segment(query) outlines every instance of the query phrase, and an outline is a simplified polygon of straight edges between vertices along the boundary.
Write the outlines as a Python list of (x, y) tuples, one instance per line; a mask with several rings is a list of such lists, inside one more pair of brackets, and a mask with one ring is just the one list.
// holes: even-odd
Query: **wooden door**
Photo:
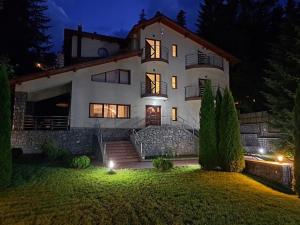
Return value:
[(161, 125), (161, 106), (146, 105), (146, 126), (154, 125), (159, 126)]

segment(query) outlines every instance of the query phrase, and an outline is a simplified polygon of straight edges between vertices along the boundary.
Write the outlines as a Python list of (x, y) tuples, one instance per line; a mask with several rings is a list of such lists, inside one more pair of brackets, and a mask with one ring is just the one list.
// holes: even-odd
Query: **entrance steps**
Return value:
[(112, 160), (113, 161), (117, 164), (129, 163), (136, 162), (140, 161), (140, 158), (134, 147), (130, 141), (115, 141), (111, 142), (107, 142), (106, 145), (107, 156), (108, 160)]

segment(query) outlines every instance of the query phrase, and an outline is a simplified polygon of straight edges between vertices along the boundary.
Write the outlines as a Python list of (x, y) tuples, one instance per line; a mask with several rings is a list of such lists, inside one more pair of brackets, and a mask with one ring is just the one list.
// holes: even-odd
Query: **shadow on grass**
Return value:
[(265, 185), (273, 189), (281, 192), (287, 194), (294, 195), (295, 193), (292, 189), (288, 187), (283, 185), (276, 182), (270, 181), (260, 177), (253, 175), (245, 173), (243, 174), (248, 177)]

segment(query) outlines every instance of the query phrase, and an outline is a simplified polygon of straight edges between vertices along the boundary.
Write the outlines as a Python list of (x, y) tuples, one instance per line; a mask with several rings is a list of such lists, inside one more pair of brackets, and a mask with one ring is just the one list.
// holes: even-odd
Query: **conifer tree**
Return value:
[(228, 88), (226, 88), (223, 96), (221, 113), (220, 118), (220, 133), (222, 134), (220, 137), (219, 151), (220, 155), (221, 167), (224, 171), (233, 172), (240, 172), (244, 169), (245, 165), (243, 150), (241, 143), (240, 136), (240, 126), (237, 113), (232, 95)]
[(0, 65), (0, 103), (1, 101), (0, 108), (0, 188), (6, 187), (10, 184), (12, 171), (11, 144), (10, 145), (11, 135), (11, 116), (10, 109), (11, 111), (10, 100), (10, 88), (8, 80), (8, 75), (5, 66)]
[(139, 16), (139, 22), (141, 22), (145, 20), (146, 20), (146, 16), (145, 11), (143, 8)]
[(217, 157), (216, 134), (216, 122), (215, 115), (214, 98), (210, 81), (209, 80), (205, 82), (204, 94), (201, 102), (200, 117), (199, 145), (199, 162), (203, 167), (203, 168), (208, 170), (213, 169), (217, 166)]
[(177, 15), (176, 20), (179, 25), (183, 27), (187, 26), (186, 25), (186, 12), (184, 10), (180, 10), (178, 14)]
[(294, 138), (295, 148), (294, 167), (294, 174), (295, 184), (294, 188), (300, 198), (300, 86), (299, 84), (296, 93), (295, 103), (294, 112)]
[(219, 155), (219, 146), (221, 133), (220, 132), (221, 113), (222, 101), (222, 94), (220, 90), (220, 88), (217, 89), (216, 98), (215, 97), (216, 101), (215, 111), (216, 119), (216, 141), (218, 153), (218, 159), (220, 158)]

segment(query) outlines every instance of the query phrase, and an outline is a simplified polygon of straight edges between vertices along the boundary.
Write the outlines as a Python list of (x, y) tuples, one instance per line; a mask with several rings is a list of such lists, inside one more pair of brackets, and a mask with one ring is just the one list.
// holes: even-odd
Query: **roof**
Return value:
[(13, 85), (28, 81), (42, 78), (46, 77), (50, 77), (59, 74), (71, 71), (77, 71), (77, 70), (93, 66), (95, 66), (103, 64), (120, 60), (136, 56), (139, 56), (141, 53), (141, 51), (129, 51), (131, 52), (127, 52), (113, 56), (106, 58), (89, 61), (76, 64), (75, 64), (61, 68), (54, 69), (36, 73), (24, 76), (23, 76), (10, 80), (10, 84)]
[[(94, 39), (106, 41), (110, 42), (114, 42), (123, 43), (127, 41), (126, 39), (118, 37), (110, 36), (96, 33), (92, 33), (83, 31), (81, 31), (81, 36), (84, 37)], [(65, 34), (72, 35), (78, 35), (79, 31), (77, 30), (70, 29), (66, 29), (64, 30)]]
[(239, 62), (239, 59), (222, 49), (211, 43), (203, 38), (199, 37), (198, 35), (186, 28), (181, 26), (173, 20), (166, 16), (158, 12), (154, 17), (148, 20), (144, 20), (134, 26), (133, 27), (129, 33), (128, 36), (129, 37), (134, 33), (141, 29), (143, 29), (147, 26), (148, 26), (157, 22), (161, 23), (167, 26), (188, 38), (205, 47), (210, 50), (227, 59), (231, 64), (235, 64)]

